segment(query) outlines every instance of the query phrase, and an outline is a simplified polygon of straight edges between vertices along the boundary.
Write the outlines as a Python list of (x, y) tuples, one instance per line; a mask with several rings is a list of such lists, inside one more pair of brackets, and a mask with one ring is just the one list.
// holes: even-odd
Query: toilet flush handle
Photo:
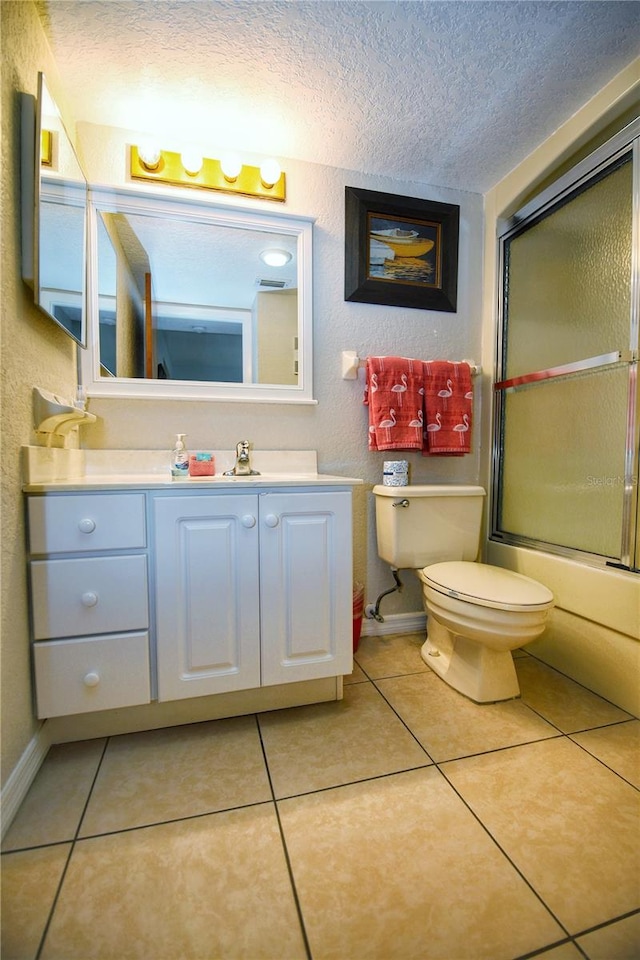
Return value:
[(394, 507), (398, 507), (398, 506), (406, 508), (410, 506), (410, 501), (406, 498), (401, 500), (393, 502), (392, 506)]

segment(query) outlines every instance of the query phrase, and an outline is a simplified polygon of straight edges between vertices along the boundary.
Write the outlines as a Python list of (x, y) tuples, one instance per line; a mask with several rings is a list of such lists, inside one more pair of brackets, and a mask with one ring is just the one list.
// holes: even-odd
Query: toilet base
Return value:
[(487, 703), (513, 699), (520, 696), (520, 689), (511, 652), (491, 649), (479, 643), (460, 636), (455, 636), (445, 627), (429, 616), (428, 625), (428, 637), (421, 649), (421, 656), (426, 665), (450, 686), (477, 703)]

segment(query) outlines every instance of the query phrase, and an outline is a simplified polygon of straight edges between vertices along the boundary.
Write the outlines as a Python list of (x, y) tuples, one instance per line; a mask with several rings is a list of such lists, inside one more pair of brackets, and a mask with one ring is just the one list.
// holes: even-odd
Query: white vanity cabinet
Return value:
[(153, 495), (153, 510), (155, 534), (155, 595), (158, 687), (158, 700), (170, 700), (342, 675), (352, 670), (351, 578), (352, 574), (351, 493), (347, 491), (289, 489), (245, 492), (195, 493), (187, 496)]
[[(312, 464), (295, 454), (302, 465), (297, 480), (263, 470), (258, 476), (173, 482), (151, 473), (128, 481), (125, 476), (27, 484), (32, 650), (38, 718), (50, 718), (64, 736), (81, 737), (89, 728), (98, 735), (335, 699), (342, 693), (342, 676), (352, 671), (352, 484), (360, 481), (317, 475)], [(277, 451), (275, 460), (287, 464), (287, 455)]]
[(145, 497), (141, 493), (115, 493), (103, 494), (59, 494), (27, 498), (29, 535), (33, 654), (38, 718), (45, 718), (150, 703), (151, 695), (149, 659), (149, 620)]

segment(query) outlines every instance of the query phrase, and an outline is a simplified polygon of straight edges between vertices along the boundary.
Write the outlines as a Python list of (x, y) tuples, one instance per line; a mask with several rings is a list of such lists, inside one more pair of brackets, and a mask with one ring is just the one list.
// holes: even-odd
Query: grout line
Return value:
[(403, 775), (420, 770), (427, 770), (437, 765), (431, 761), (431, 762), (416, 766), (406, 767), (385, 773), (378, 774), (314, 789), (293, 794), (289, 794), (276, 798), (276, 803), (315, 795), (343, 789), (361, 784), (371, 783), (380, 780)]
[(213, 817), (219, 814), (228, 813), (253, 807), (263, 806), (271, 803), (271, 800), (264, 800), (230, 806), (214, 810), (208, 810), (198, 813), (174, 817), (162, 820), (122, 827), (98, 833), (90, 834), (77, 838), (77, 843), (82, 843), (87, 840), (91, 840), (160, 827), (172, 824), (193, 821), (207, 817)]
[(572, 945), (578, 950), (580, 954), (585, 960), (589, 960), (588, 956), (580, 946), (576, 942), (573, 937), (560, 940), (546, 946), (523, 955), (514, 960), (534, 960), (534, 958), (548, 956), (550, 951), (566, 945)]
[(272, 800), (280, 834), (283, 851), (291, 885), (294, 900), (306, 953), (307, 960), (312, 960), (312, 955), (304, 921), (302, 909), (297, 890), (292, 866), (287, 846), (279, 809), (273, 786), (266, 750), (263, 740), (258, 714), (255, 714), (255, 721), (263, 756), (266, 771), (272, 796)]
[(640, 909), (636, 909), (627, 912), (616, 917), (602, 922), (591, 927), (585, 929), (573, 935), (575, 938), (585, 936), (599, 930), (601, 930), (611, 926), (614, 924), (640, 914)]
[(76, 844), (81, 826), (105, 755), (110, 738), (106, 738), (104, 746), (101, 754), (92, 780), (88, 790), (86, 799), (73, 837), (70, 843), (70, 847), (52, 903), (46, 923), (35, 955), (34, 960), (39, 960), (55, 913)]
[[(632, 787), (636, 792), (640, 792), (640, 787), (639, 787), (624, 776), (599, 757), (592, 753), (582, 744), (574, 740), (572, 734), (567, 734), (566, 736), (571, 742), (573, 744), (582, 750), (592, 759), (598, 762), (607, 770), (615, 775), (625, 783)], [(589, 732), (591, 731), (578, 731), (578, 733)], [(594, 728), (598, 730), (602, 728)]]
[(412, 730), (378, 687), (375, 681), (369, 680), (373, 688), (387, 705), (395, 716), (399, 719), (402, 724), (425, 754), (431, 764), (435, 764), (435, 760), (431, 756)]
[(628, 711), (613, 702), (602, 695), (591, 689), (584, 684), (550, 664), (531, 653), (527, 652), (528, 656), (539, 664), (556, 673), (580, 687), (584, 690), (608, 704), (614, 707), (627, 715), (625, 719), (640, 719), (640, 717), (636, 717)]
[(488, 827), (479, 817), (464, 797), (449, 779), (444, 771), (440, 769), (440, 765), (436, 765), (440, 774), (472, 815), (498, 849), (550, 915), (564, 932), (568, 938), (571, 938), (571, 934), (538, 892), (522, 871), (515, 863), (491, 832)]

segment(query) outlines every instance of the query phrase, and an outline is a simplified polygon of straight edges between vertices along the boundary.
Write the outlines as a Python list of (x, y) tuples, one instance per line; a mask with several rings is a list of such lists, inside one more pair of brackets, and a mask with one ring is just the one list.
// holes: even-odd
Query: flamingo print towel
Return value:
[(424, 362), (425, 415), (426, 423), (424, 434), (425, 438), (424, 455), (462, 455), (470, 452), (472, 401), (471, 369), (467, 363), (456, 363), (445, 361)]
[(438, 455), (459, 456), (470, 452), (472, 404), (471, 370), (468, 364), (445, 361), (423, 361), (400, 357), (368, 357), (366, 363), (366, 381), (364, 402), (369, 408), (368, 447), (370, 451), (402, 450), (421, 450), (424, 455)]
[(368, 357), (366, 363), (366, 381), (364, 402), (369, 408), (368, 450), (423, 450), (423, 361), (399, 357)]

